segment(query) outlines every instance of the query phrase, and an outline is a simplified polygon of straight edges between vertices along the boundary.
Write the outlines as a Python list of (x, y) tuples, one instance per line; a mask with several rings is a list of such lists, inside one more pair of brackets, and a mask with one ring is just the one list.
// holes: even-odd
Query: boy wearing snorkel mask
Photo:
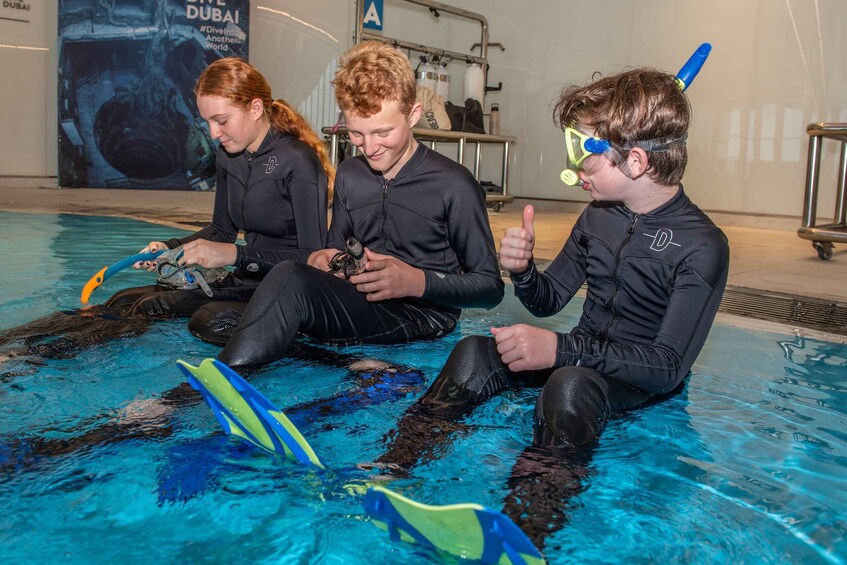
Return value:
[(561, 175), (566, 184), (579, 185), (594, 198), (581, 215), (560, 253), (543, 275), (536, 270), (532, 257), (534, 240), (533, 207), (525, 208), (522, 227), (507, 229), (501, 243), (500, 262), (510, 273), (518, 297), (535, 316), (548, 316), (559, 312), (585, 282), (589, 286), (579, 326), (564, 334), (523, 325), (491, 329), (500, 359), (512, 372), (554, 370), (545, 384), (537, 405), (536, 443), (556, 445), (583, 445), (596, 439), (610, 416), (642, 404), (654, 396), (669, 393), (681, 385), (703, 345), (720, 304), (728, 272), (729, 247), (723, 232), (686, 196), (681, 181), (688, 158), (686, 143), (691, 111), (686, 97), (671, 75), (645, 67), (602, 78), (586, 86), (566, 88), (556, 105), (555, 116), (565, 135), (568, 169)]
[(581, 318), (576, 328), (556, 332), (526, 324), (491, 328), (492, 337), (470, 336), (459, 342), (433, 385), (402, 419), (393, 443), (378, 461), (408, 467), (438, 451), (453, 423), (496, 394), (525, 386), (541, 388), (535, 410), (533, 442), (514, 467), (504, 511), (538, 544), (565, 522), (565, 500), (581, 491), (592, 448), (610, 418), (663, 397), (680, 389), (705, 341), (721, 301), (727, 277), (729, 253), (727, 240), (719, 228), (685, 195), (681, 181), (688, 157), (686, 143), (691, 113), (689, 103), (673, 75), (643, 67), (600, 79), (586, 86), (565, 88), (556, 106), (555, 117), (565, 134), (568, 169), (561, 175), (568, 185), (582, 187), (593, 199), (581, 215), (557, 257), (542, 274), (533, 262), (534, 207), (525, 207), (522, 227), (509, 228), (501, 240), (500, 263), (510, 274), (518, 299), (537, 317), (553, 316), (564, 308), (585, 282), (588, 288)]

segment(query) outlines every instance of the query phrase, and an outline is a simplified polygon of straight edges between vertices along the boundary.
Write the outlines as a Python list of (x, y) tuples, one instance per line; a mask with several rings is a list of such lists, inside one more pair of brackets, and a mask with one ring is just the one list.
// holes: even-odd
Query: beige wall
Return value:
[[(712, 55), (688, 92), (695, 113), (689, 143), (691, 158), (685, 180), (686, 190), (703, 208), (725, 211), (798, 215), (802, 212), (807, 147), (806, 124), (819, 121), (847, 121), (847, 83), (843, 26), (847, 18), (847, 2), (836, 0), (608, 0), (603, 2), (542, 0), (515, 3), (507, 0), (458, 0), (454, 3), (475, 11), (484, 11), (490, 20), (492, 41), (503, 41), (508, 51), (492, 53), (492, 79), (504, 81), (505, 92), (490, 95), (490, 101), (501, 101), (503, 130), (519, 137), (513, 193), (529, 197), (584, 200), (583, 194), (565, 188), (557, 179), (563, 163), (561, 133), (551, 125), (550, 106), (564, 83), (588, 81), (593, 71), (614, 72), (628, 66), (651, 66), (676, 72), (701, 41), (713, 43)], [(838, 145), (832, 142), (826, 144), (819, 203), (824, 216), (832, 215)]]
[[(685, 181), (687, 192), (705, 209), (739, 212), (799, 215), (802, 209), (807, 145), (806, 124), (818, 121), (847, 121), (847, 68), (844, 64), (845, 42), (838, 23), (847, 21), (847, 3), (840, 0), (633, 0), (449, 0), (450, 4), (486, 15), (490, 25), (490, 40), (504, 43), (506, 51), (490, 50), (490, 85), (503, 81), (503, 92), (489, 94), (485, 109), (494, 101), (501, 105), (501, 131), (517, 137), (511, 179), (513, 195), (564, 200), (585, 200), (584, 194), (563, 186), (558, 179), (564, 161), (561, 134), (551, 123), (551, 106), (563, 84), (588, 81), (594, 71), (609, 73), (630, 66), (647, 65), (676, 72), (699, 43), (707, 40), (715, 46), (709, 60), (689, 92), (695, 115), (689, 143), (691, 158)], [(325, 122), (334, 110), (328, 84), (336, 56), (351, 44), (353, 0), (252, 0), (251, 5), (251, 60), (267, 75), (276, 94)], [(56, 7), (47, 2), (28, 44), (50, 48), (50, 52), (0, 48), (0, 70), (6, 84), (0, 91), (0, 175), (56, 175), (55, 74)], [(477, 39), (476, 26), (442, 16), (437, 20), (418, 7), (404, 7), (399, 0), (386, 0), (385, 34), (466, 52)], [(834, 199), (837, 146), (826, 143), (820, 198), (822, 217), (830, 215)], [(454, 63), (451, 99), (460, 104), (462, 66)], [(0, 25), (0, 44), (10, 43), (8, 26)]]
[(57, 172), (57, 111), (56, 104), (57, 82), (57, 67), (56, 42), (58, 12), (53, 2), (27, 2), (31, 10), (24, 12), (4, 7), (0, 13), (5, 19), (0, 19), (0, 121), (0, 175), (35, 176), (55, 176)]

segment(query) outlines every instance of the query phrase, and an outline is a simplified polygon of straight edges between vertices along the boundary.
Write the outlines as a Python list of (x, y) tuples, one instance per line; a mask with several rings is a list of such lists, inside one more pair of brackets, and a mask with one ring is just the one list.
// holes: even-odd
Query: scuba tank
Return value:
[(484, 99), (484, 73), (482, 67), (477, 63), (470, 63), (465, 70), (463, 80), (463, 99), (466, 100), (469, 98), (476, 100), (482, 103)]
[(450, 75), (447, 69), (447, 63), (443, 62), (437, 66), (437, 84), (435, 92), (439, 96), (445, 101), (449, 100), (450, 88)]
[(434, 92), (436, 91), (438, 80), (438, 68), (427, 60), (426, 56), (420, 56), (421, 63), (418, 66), (416, 73), (416, 86), (429, 88)]

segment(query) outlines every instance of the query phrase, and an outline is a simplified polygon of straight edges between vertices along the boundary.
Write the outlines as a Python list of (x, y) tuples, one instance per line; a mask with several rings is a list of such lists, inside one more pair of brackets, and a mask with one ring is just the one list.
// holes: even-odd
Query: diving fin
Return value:
[(204, 359), (197, 368), (178, 359), (177, 364), (187, 377), (190, 385), (200, 392), (226, 433), (237, 436), (267, 451), (285, 455), (302, 463), (324, 468), (317, 456), (303, 436), (285, 415), (237, 373), (220, 361), (213, 359)]
[(378, 527), (388, 531), (391, 539), (417, 543), (446, 552), (464, 559), (476, 560), (486, 564), (539, 565), (547, 562), (522, 530), (504, 514), (487, 509), (477, 504), (460, 504), (441, 506), (430, 506), (411, 500), (381, 486), (375, 486), (368, 490), (363, 501), (364, 509)]

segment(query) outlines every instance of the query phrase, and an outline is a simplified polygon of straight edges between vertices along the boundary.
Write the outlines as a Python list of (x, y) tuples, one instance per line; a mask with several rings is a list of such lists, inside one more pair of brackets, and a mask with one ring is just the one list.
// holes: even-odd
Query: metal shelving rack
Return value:
[[(363, 12), (365, 0), (356, 0), (356, 28), (354, 34), (354, 41), (358, 44), (365, 40), (374, 40), (386, 42), (405, 49), (421, 53), (437, 53), (443, 56), (447, 55), (456, 60), (480, 64), (483, 70), (484, 78), (483, 84), (487, 84), (487, 56), (489, 43), (488, 24), (487, 19), (483, 15), (430, 0), (403, 0), (403, 1), (428, 8), (433, 13), (447, 13), (479, 22), (481, 27), (480, 38), (480, 55), (476, 56), (471, 53), (462, 53), (431, 46), (409, 42), (366, 31), (363, 27)], [(485, 101), (481, 100), (483, 107)]]
[[(442, 57), (449, 56), (454, 60), (480, 64), (483, 70), (483, 84), (487, 84), (487, 57), (489, 44), (488, 21), (483, 15), (430, 0), (403, 0), (403, 1), (428, 8), (434, 14), (446, 13), (478, 22), (480, 26), (480, 36), (479, 43), (472, 46), (471, 51), (479, 44), (480, 54), (463, 53), (411, 42), (367, 31), (363, 29), (364, 9), (364, 0), (356, 0), (356, 22), (353, 40), (358, 44), (366, 40), (375, 40), (391, 44), (404, 49), (420, 53), (439, 53)], [(516, 142), (516, 138), (512, 136), (481, 134), (463, 132), (417, 129), (412, 132), (419, 141), (426, 142), (434, 150), (438, 143), (457, 143), (457, 161), (464, 164), (465, 148), (468, 143), (475, 145), (473, 171), (475, 178), (479, 178), (482, 145), (501, 145), (503, 149), (500, 169), (502, 173), (502, 187), (500, 193), (487, 193), (486, 200), (496, 211), (513, 200), (508, 191), (508, 176), (511, 145)], [(330, 136), (330, 148), (333, 164), (337, 164), (339, 151), (337, 147), (347, 130), (335, 127), (322, 129)], [(480, 101), (484, 108), (485, 100)]]

